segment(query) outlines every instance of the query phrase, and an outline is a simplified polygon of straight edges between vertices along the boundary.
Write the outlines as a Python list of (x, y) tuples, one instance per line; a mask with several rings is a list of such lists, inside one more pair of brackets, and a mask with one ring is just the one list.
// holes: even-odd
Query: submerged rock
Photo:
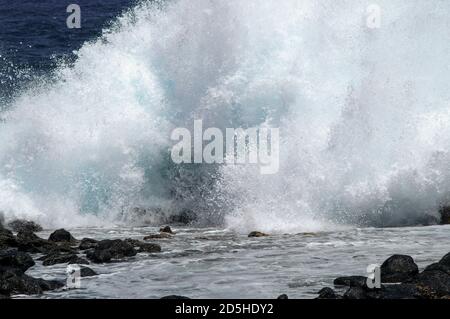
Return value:
[(109, 262), (114, 259), (123, 259), (121, 258), (136, 256), (137, 252), (131, 244), (125, 241), (119, 239), (114, 240), (103, 240), (99, 242), (97, 246), (92, 250), (87, 251), (86, 255), (88, 259), (96, 263), (100, 263)]
[(334, 285), (339, 286), (358, 287), (368, 288), (367, 287), (367, 277), (361, 276), (347, 276), (345, 277), (340, 277), (335, 279), (334, 281)]
[(170, 226), (164, 226), (166, 227), (161, 227), (160, 230), (160, 232), (165, 233), (174, 234), (174, 233), (171, 228)]
[(80, 276), (83, 277), (90, 277), (99, 275), (95, 272), (95, 271), (88, 267), (83, 266), (81, 267), (80, 268)]
[(172, 235), (168, 233), (162, 232), (158, 234), (152, 234), (144, 237), (144, 240), (161, 239), (168, 239), (172, 238)]
[(137, 252), (140, 253), (144, 252), (151, 253), (161, 252), (161, 246), (153, 243), (145, 243), (138, 240), (132, 239), (125, 239), (125, 242), (129, 243), (131, 245), (135, 248), (137, 248)]
[(64, 229), (59, 229), (55, 231), (50, 235), (48, 240), (54, 242), (65, 242), (74, 243), (77, 241), (76, 240), (69, 232)]
[(405, 255), (394, 255), (389, 258), (382, 264), (380, 268), (381, 272), (381, 279), (383, 283), (396, 283), (403, 282), (407, 280), (411, 279), (418, 274), (419, 270), (412, 257)]
[(90, 249), (97, 247), (98, 243), (98, 241), (94, 239), (88, 238), (83, 238), (80, 243), (79, 245), (79, 249), (81, 250), (85, 250)]
[(248, 236), (249, 237), (264, 237), (269, 236), (269, 235), (262, 232), (256, 231), (251, 232)]
[(8, 223), (8, 227), (12, 230), (16, 232), (26, 231), (29, 232), (39, 232), (43, 230), (43, 228), (38, 224), (32, 221), (18, 219)]

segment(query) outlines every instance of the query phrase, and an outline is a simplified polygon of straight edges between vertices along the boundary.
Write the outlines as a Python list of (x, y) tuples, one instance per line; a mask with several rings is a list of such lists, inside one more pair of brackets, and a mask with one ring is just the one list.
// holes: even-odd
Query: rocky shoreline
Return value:
[[(34, 233), (42, 230), (41, 226), (29, 221), (16, 220), (6, 226), (0, 225), (0, 299), (9, 298), (13, 294), (39, 295), (46, 291), (61, 289), (66, 286), (66, 282), (55, 280), (46, 280), (29, 276), (25, 272), (36, 264), (31, 254), (44, 254), (35, 260), (42, 261), (42, 266), (49, 266), (57, 264), (73, 264), (80, 265), (80, 277), (97, 276), (95, 270), (83, 265), (108, 263), (125, 259), (141, 253), (157, 253), (162, 251), (159, 244), (145, 242), (133, 239), (97, 240), (89, 238), (84, 238), (80, 240), (75, 239), (69, 232), (63, 229), (55, 230), (47, 240), (39, 237)], [(161, 229), (160, 234), (173, 234), (170, 228)]]
[[(394, 255), (387, 259), (380, 267), (381, 277), (381, 288), (369, 288), (367, 284), (367, 277), (357, 276), (339, 277), (334, 280), (334, 289), (328, 287), (320, 290), (318, 299), (450, 299), (450, 252), (439, 261), (428, 266), (421, 272), (411, 256), (403, 255)], [(344, 293), (338, 293), (339, 290)]]
[[(78, 265), (80, 270), (80, 277), (97, 276), (97, 272), (88, 267), (91, 263), (99, 266), (114, 262), (125, 261), (141, 253), (161, 253), (161, 246), (148, 240), (168, 239), (176, 235), (169, 226), (164, 226), (156, 233), (145, 236), (142, 241), (135, 239), (115, 239), (99, 240), (91, 238), (76, 239), (67, 231), (63, 229), (56, 230), (46, 239), (38, 237), (35, 232), (42, 231), (42, 227), (33, 222), (21, 220), (16, 220), (4, 226), (0, 223), (0, 298), (9, 298), (13, 295), (21, 294), (28, 295), (37, 295), (53, 290), (68, 289), (65, 281), (53, 280), (47, 280), (32, 277), (26, 274), (27, 270), (35, 265), (38, 260), (44, 267), (59, 264)], [(450, 253), (421, 271), (411, 256), (402, 255), (394, 255), (387, 259), (380, 267), (381, 286), (377, 288), (369, 288), (367, 276), (350, 276), (335, 278), (334, 286), (321, 289), (318, 293), (318, 299), (450, 299)], [(250, 233), (248, 237), (260, 240), (271, 235), (256, 231)], [(173, 295), (162, 298), (177, 299), (186, 297)], [(288, 295), (284, 294), (277, 299), (288, 299)]]

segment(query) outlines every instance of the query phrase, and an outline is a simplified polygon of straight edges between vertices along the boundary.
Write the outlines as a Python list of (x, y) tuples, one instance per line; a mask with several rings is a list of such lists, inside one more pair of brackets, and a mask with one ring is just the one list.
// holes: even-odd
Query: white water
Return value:
[[(101, 225), (130, 220), (127, 210), (137, 206), (159, 208), (169, 211), (186, 207), (197, 210), (205, 222), (224, 222), (226, 226), (239, 231), (255, 230), (291, 232), (324, 229), (340, 224), (398, 225), (430, 215), (436, 216), (439, 206), (450, 193), (449, 148), (450, 144), (449, 25), (450, 3), (446, 1), (377, 1), (382, 10), (381, 29), (369, 29), (366, 25), (366, 8), (372, 1), (252, 0), (242, 1), (181, 0), (168, 2), (162, 10), (146, 2), (122, 17), (100, 40), (83, 46), (73, 67), (61, 66), (48, 83), (38, 83), (15, 100), (0, 125), (0, 208), (9, 220), (16, 217), (31, 218), (49, 226)], [(280, 173), (265, 177), (253, 166), (174, 168), (168, 157), (170, 131), (177, 126), (189, 127), (197, 117), (209, 126), (224, 127), (253, 126), (263, 124), (279, 127), (282, 140)]]

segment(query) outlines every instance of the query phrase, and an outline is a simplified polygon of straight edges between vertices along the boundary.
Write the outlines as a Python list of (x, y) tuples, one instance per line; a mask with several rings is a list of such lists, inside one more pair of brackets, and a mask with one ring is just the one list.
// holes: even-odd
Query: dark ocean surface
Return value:
[[(0, 0), (0, 99), (7, 102), (18, 90), (35, 77), (47, 74), (56, 67), (57, 61), (61, 59), (70, 61), (74, 56), (73, 52), (81, 47), (84, 42), (94, 39), (101, 35), (102, 29), (111, 24), (114, 18), (135, 4), (138, 0), (79, 0), (75, 1), (53, 0), (22, 0), (18, 1)], [(71, 14), (66, 12), (67, 6), (73, 3), (79, 4), (81, 11), (81, 29), (69, 29), (66, 24), (66, 19)]]

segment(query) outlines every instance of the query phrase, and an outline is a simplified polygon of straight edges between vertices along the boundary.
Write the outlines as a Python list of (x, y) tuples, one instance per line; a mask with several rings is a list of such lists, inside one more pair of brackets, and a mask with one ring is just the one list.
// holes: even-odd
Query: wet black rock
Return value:
[(4, 228), (0, 228), (0, 249), (5, 249), (11, 247), (17, 247), (18, 245), (16, 237), (13, 234), (10, 230)]
[(367, 277), (361, 276), (348, 276), (344, 277), (340, 277), (335, 279), (334, 281), (334, 285), (339, 286), (358, 287), (367, 288)]
[(43, 228), (38, 224), (32, 221), (18, 219), (11, 222), (7, 225), (9, 228), (15, 232), (27, 231), (28, 232), (39, 232), (43, 230)]
[(0, 251), (0, 269), (19, 269), (23, 274), (26, 270), (35, 265), (35, 263), (30, 255), (26, 253), (18, 251), (17, 249), (8, 249)]
[[(450, 253), (442, 258), (439, 262), (431, 264), (425, 268), (423, 272), (418, 273), (418, 268), (411, 257), (404, 255), (395, 255), (386, 260), (381, 267), (381, 274), (382, 280), (385, 284), (379, 289), (369, 289), (363, 281), (363, 277), (356, 276), (336, 278), (334, 282), (337, 285), (350, 287), (345, 293), (343, 297), (347, 299), (450, 299)], [(319, 293), (319, 298), (325, 298), (332, 297), (334, 292), (329, 288), (324, 288)], [(386, 283), (387, 280), (393, 283)]]
[(69, 232), (64, 229), (59, 229), (55, 231), (50, 235), (48, 240), (54, 242), (65, 242), (74, 243), (77, 241), (76, 240)]
[(17, 238), (17, 248), (21, 251), (32, 253), (47, 253), (55, 248), (56, 244), (47, 240), (41, 238), (36, 235), (32, 232), (28, 231), (20, 231), (17, 235), (16, 240)]
[(318, 295), (317, 299), (340, 299), (341, 297), (332, 289), (328, 287), (325, 287), (318, 292), (319, 296)]
[(40, 294), (44, 291), (41, 286), (42, 284), (39, 280), (24, 274), (24, 273), (17, 269), (5, 269), (0, 272), (0, 294), (8, 295), (15, 294)]
[(99, 275), (95, 272), (95, 271), (88, 267), (83, 266), (81, 267), (80, 268), (80, 276), (83, 277), (90, 277)]
[(288, 295), (284, 294), (281, 295), (276, 298), (280, 300), (285, 300), (289, 299)]
[(39, 260), (42, 260), (44, 266), (50, 266), (52, 265), (65, 263), (72, 264), (89, 264), (89, 262), (83, 258), (82, 258), (75, 254), (69, 253), (52, 253), (43, 257), (39, 258)]
[(62, 283), (55, 281), (49, 281), (29, 276), (24, 273), (25, 271), (34, 265), (34, 261), (32, 259), (27, 253), (21, 252), (16, 249), (9, 249), (0, 252), (0, 295), (7, 296), (14, 294), (41, 294), (43, 291), (56, 289), (62, 287)]
[(160, 230), (160, 232), (165, 233), (174, 234), (170, 226), (164, 226), (166, 227), (161, 227)]
[(46, 280), (39, 278), (37, 280), (40, 286), (43, 291), (49, 291), (59, 289), (65, 286), (64, 282), (57, 280)]
[(368, 299), (369, 297), (366, 290), (364, 288), (360, 287), (350, 287), (345, 293), (343, 297), (345, 299)]
[(405, 283), (407, 284), (396, 284), (383, 286), (379, 294), (378, 295), (380, 299), (428, 299), (429, 297), (426, 291), (421, 289), (415, 284)]
[(450, 253), (449, 253), (445, 255), (439, 262), (439, 264), (450, 267)]
[(52, 280), (46, 280), (39, 278), (34, 278), (23, 273), (16, 269), (9, 269), (0, 271), (0, 294), (6, 295), (17, 294), (29, 294), (27, 295), (41, 294), (45, 291), (58, 289), (64, 286), (63, 282)]
[(118, 239), (116, 240), (103, 240), (99, 242), (96, 248), (87, 251), (86, 255), (88, 259), (96, 263), (102, 263), (109, 262), (114, 259), (123, 259), (121, 258), (136, 256), (137, 252), (131, 244), (125, 241)]
[(418, 267), (415, 263), (412, 257), (405, 255), (394, 255), (389, 258), (382, 264), (380, 268), (381, 272), (381, 279), (383, 283), (398, 283), (410, 280), (416, 276), (419, 272)]
[(158, 234), (151, 234), (147, 236), (144, 237), (144, 240), (163, 239), (168, 239), (172, 238), (172, 235), (168, 233), (162, 232)]
[(90, 238), (83, 238), (80, 243), (79, 245), (79, 249), (82, 250), (86, 250), (94, 248), (97, 246), (98, 242), (97, 240)]
[(170, 296), (165, 296), (159, 299), (172, 300), (186, 300), (191, 298), (183, 296), (175, 295), (168, 295)]
[(429, 294), (435, 295), (439, 297), (443, 297), (450, 296), (450, 275), (442, 271), (438, 270), (428, 270), (421, 273), (414, 279), (412, 283), (419, 287), (423, 290), (429, 292)]
[(264, 237), (269, 236), (269, 235), (262, 232), (256, 231), (251, 232), (248, 236), (249, 237)]
[(444, 264), (439, 263), (435, 263), (428, 266), (423, 270), (426, 271), (433, 271), (438, 270), (443, 272), (449, 275), (450, 275), (450, 266), (448, 266)]
[(142, 242), (138, 240), (132, 239), (125, 239), (125, 242), (129, 243), (131, 245), (136, 249), (138, 253), (146, 252), (147, 253), (154, 253), (161, 252), (161, 246), (153, 243), (148, 243)]

